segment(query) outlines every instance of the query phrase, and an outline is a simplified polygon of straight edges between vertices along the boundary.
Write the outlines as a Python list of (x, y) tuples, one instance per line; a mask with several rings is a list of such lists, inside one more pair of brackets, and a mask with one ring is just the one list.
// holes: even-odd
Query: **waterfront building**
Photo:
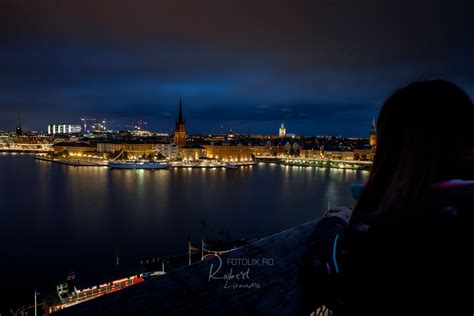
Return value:
[(203, 145), (206, 149), (206, 154), (207, 158), (220, 160), (225, 161), (248, 161), (252, 160), (252, 152), (250, 146), (244, 146), (240, 144), (234, 145), (216, 145), (210, 144), (212, 145)]
[(269, 146), (263, 145), (259, 145), (255, 146), (251, 146), (251, 152), (254, 157), (266, 157), (273, 156), (275, 155), (271, 145)]
[(171, 160), (175, 160), (178, 158), (179, 150), (178, 146), (177, 146), (173, 143), (156, 143), (156, 151), (160, 153), (167, 158)]
[(182, 147), (186, 146), (186, 140), (185, 123), (182, 111), (182, 101), (180, 97), (179, 105), (179, 109), (178, 118), (176, 122), (175, 129), (174, 142), (178, 147)]
[(178, 155), (178, 147), (171, 143), (148, 142), (132, 141), (125, 142), (107, 141), (102, 142), (97, 142), (97, 151), (100, 153), (112, 153), (116, 152), (121, 151), (127, 152), (129, 158), (134, 159), (142, 157), (144, 155), (154, 154), (159, 152), (164, 156), (171, 159), (176, 159)]
[(73, 154), (83, 154), (89, 152), (95, 152), (97, 151), (97, 147), (95, 144), (91, 144), (86, 142), (60, 142), (53, 145), (54, 152), (58, 153), (67, 152)]
[(14, 134), (12, 133), (11, 133), (4, 132), (0, 133), (0, 144), (10, 144), (14, 142), (15, 142), (15, 138), (16, 138)]
[(279, 137), (281, 138), (285, 138), (286, 136), (286, 129), (283, 122), (282, 121), (279, 129)]
[(354, 160), (354, 151), (350, 150), (326, 150), (322, 151), (322, 157), (326, 159), (335, 160)]
[(48, 125), (48, 133), (49, 135), (62, 134), (72, 134), (79, 133), (83, 130), (82, 129), (80, 125), (64, 124), (52, 124)]
[(363, 148), (365, 149), (354, 149), (354, 160), (368, 161), (372, 161), (374, 156), (374, 152), (372, 149), (368, 148)]
[(373, 119), (372, 126), (369, 135), (369, 142), (370, 146), (376, 146), (376, 126), (375, 119)]
[(319, 159), (324, 158), (324, 157), (320, 149), (308, 148), (310, 149), (304, 149), (300, 150), (300, 157), (302, 158), (315, 159)]
[(178, 157), (183, 160), (185, 161), (194, 160), (198, 160), (203, 158), (207, 158), (207, 152), (206, 148), (200, 145), (196, 145), (190, 146), (192, 145), (187, 145), (183, 147), (179, 147), (178, 153)]

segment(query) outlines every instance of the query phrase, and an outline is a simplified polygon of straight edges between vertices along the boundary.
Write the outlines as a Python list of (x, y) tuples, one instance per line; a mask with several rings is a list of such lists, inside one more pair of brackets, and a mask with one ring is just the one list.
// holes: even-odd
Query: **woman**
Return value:
[(356, 204), (348, 225), (344, 225), (344, 217), (339, 210), (329, 210), (326, 217), (318, 225), (312, 237), (300, 274), (303, 293), (302, 314), (324, 305), (337, 314), (352, 315), (423, 314), (438, 313), (474, 315), (473, 264), (472, 260), (474, 223), (474, 184), (468, 181), (449, 181), (455, 179), (473, 179), (474, 119), (474, 106), (468, 96), (458, 87), (447, 81), (435, 80), (414, 83), (395, 92), (384, 104), (377, 121), (377, 144), (375, 157), (369, 179)]

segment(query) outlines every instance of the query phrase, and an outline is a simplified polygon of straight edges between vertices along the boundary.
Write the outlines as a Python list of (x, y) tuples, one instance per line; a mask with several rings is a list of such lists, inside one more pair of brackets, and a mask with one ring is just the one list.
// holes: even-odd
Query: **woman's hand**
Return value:
[(343, 220), (347, 223), (349, 222), (352, 213), (352, 209), (342, 206), (337, 207), (331, 208), (326, 211), (323, 216), (326, 217), (338, 217)]

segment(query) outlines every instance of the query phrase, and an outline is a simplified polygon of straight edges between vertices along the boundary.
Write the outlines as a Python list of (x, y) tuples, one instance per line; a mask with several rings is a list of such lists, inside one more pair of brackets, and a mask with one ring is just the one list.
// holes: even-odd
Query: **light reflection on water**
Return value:
[[(3, 155), (0, 159), (0, 213), (3, 219), (0, 223), (0, 252), (6, 256), (2, 263), (2, 288), (12, 289), (12, 295), (34, 288), (53, 287), (73, 268), (81, 280), (93, 281), (107, 274), (114, 269), (115, 253), (119, 251), (121, 265), (131, 269), (139, 268), (139, 259), (185, 252), (188, 234), (198, 243), (203, 233), (202, 221), (215, 230), (225, 229), (233, 239), (262, 237), (302, 223), (317, 217), (324, 211), (329, 200), (332, 206), (353, 204), (349, 189), (349, 182), (365, 182), (368, 172), (321, 168), (294, 167), (270, 164), (260, 164), (235, 170), (220, 169), (118, 170), (96, 167), (79, 168), (36, 161), (29, 155)], [(213, 237), (226, 237), (207, 231)]]

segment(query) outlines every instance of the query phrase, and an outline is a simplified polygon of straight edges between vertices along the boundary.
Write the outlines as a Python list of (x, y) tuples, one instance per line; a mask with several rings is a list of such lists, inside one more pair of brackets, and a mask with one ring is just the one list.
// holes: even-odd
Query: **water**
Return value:
[(140, 271), (140, 260), (164, 255), (187, 252), (188, 234), (197, 245), (204, 233), (214, 237), (237, 239), (263, 237), (318, 217), (327, 207), (329, 200), (332, 205), (353, 205), (353, 200), (349, 192), (349, 182), (365, 182), (368, 173), (363, 171), (310, 168), (263, 164), (242, 168), (238, 171), (222, 169), (183, 169), (148, 171), (116, 170), (94, 167), (72, 167), (34, 160), (32, 155), (0, 154), (0, 220), (1, 290), (9, 294), (0, 297), (0, 310), (32, 303), (34, 287), (44, 294), (62, 281), (70, 270), (75, 270), (79, 282), (89, 285), (108, 277), (115, 270), (116, 254), (120, 256), (120, 268), (129, 271)]

